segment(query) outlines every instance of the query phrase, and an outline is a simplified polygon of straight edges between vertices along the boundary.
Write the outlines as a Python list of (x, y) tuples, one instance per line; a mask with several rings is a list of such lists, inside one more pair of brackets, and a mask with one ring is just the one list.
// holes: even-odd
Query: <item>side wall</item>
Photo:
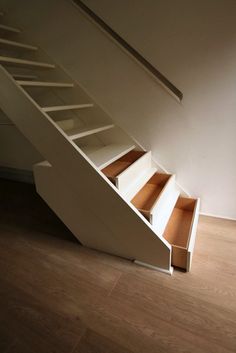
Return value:
[(183, 0), (176, 2), (169, 0), (145, 1), (137, 0), (134, 8), (132, 0), (111, 1), (107, 0), (84, 0), (116, 30), (145, 56), (184, 93), (184, 100), (180, 105), (147, 73), (74, 7), (70, 0), (44, 0), (30, 3), (26, 0), (1, 0), (1, 8), (8, 12), (14, 24), (18, 23), (60, 64), (77, 80), (82, 84), (93, 97), (113, 118), (120, 125), (140, 142), (146, 149), (152, 149), (155, 159), (169, 171), (176, 173), (178, 182), (194, 196), (200, 196), (202, 200), (202, 211), (213, 214), (232, 218), (236, 218), (235, 200), (236, 196), (236, 165), (235, 161), (236, 141), (235, 137), (236, 125), (236, 101), (235, 97), (236, 75), (236, 33), (235, 29), (236, 17), (236, 4), (234, 0), (201, 0), (194, 2)]

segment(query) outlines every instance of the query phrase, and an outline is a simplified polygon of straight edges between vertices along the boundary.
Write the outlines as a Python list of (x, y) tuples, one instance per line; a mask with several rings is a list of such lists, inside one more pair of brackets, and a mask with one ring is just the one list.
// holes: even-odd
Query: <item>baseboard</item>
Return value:
[(232, 221), (236, 221), (236, 218), (232, 218), (224, 216), (218, 215), (213, 214), (209, 213), (200, 212), (199, 214), (203, 216), (211, 217), (214, 218), (218, 218)]
[(170, 267), (170, 270), (168, 270), (161, 268), (145, 263), (138, 260), (134, 260), (134, 263), (140, 266), (146, 267), (153, 270), (161, 272), (166, 274), (171, 275), (173, 274), (173, 267)]
[(34, 182), (33, 172), (32, 171), (14, 168), (4, 167), (0, 166), (0, 178), (16, 181), (28, 183), (33, 184)]

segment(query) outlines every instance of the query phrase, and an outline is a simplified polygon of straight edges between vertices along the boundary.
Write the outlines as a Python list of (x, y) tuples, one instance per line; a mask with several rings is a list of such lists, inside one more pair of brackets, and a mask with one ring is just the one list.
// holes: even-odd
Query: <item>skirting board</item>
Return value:
[(33, 172), (28, 170), (24, 170), (20, 169), (5, 167), (0, 166), (0, 178), (16, 181), (33, 184), (34, 182)]
[(136, 260), (134, 260), (134, 263), (141, 266), (146, 267), (153, 270), (161, 272), (166, 274), (171, 275), (173, 274), (173, 267), (170, 268), (170, 271), (168, 270), (163, 269), (149, 264)]
[(232, 218), (224, 216), (218, 215), (207, 213), (200, 212), (199, 214), (203, 216), (211, 217), (216, 218), (223, 219), (231, 221), (236, 221), (236, 218)]

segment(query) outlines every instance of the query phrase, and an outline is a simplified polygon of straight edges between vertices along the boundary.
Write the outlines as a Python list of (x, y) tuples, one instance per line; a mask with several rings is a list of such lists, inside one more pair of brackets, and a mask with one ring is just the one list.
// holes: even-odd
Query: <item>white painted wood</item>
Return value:
[(140, 266), (142, 266), (156, 271), (164, 273), (171, 275), (173, 274), (173, 267), (171, 266), (169, 270), (165, 270), (159, 267), (151, 265), (147, 263), (142, 262), (137, 260), (134, 260), (134, 263)]
[(158, 207), (154, 213), (151, 216), (152, 223), (154, 232), (158, 235), (163, 235), (165, 229), (172, 212), (180, 193), (176, 185), (174, 184), (170, 184), (171, 188), (167, 189), (163, 197), (159, 200)]
[[(117, 189), (108, 181), (103, 179), (102, 173), (94, 171), (94, 175), (95, 179), (80, 166), (78, 168), (79, 172), (76, 178), (76, 190), (73, 183), (68, 183), (68, 177), (71, 177), (67, 170), (62, 174), (45, 162), (34, 166), (34, 173), (38, 192), (83, 245), (130, 259), (137, 259), (142, 262), (161, 268), (169, 272), (171, 268), (170, 264), (171, 260), (170, 256), (171, 248), (165, 241), (168, 252), (160, 244), (160, 239), (153, 233), (149, 224), (133, 207), (125, 202), (121, 202), (122, 206), (118, 206), (116, 199), (122, 201), (118, 194)], [(85, 161), (84, 166), (88, 165)], [(85, 182), (81, 182), (83, 178)]]
[(20, 33), (21, 31), (19, 29), (12, 27), (0, 24), (0, 30), (2, 30), (16, 33)]
[(111, 144), (100, 148), (102, 147), (92, 146), (87, 146), (81, 147), (82, 150), (95, 165), (98, 169), (102, 169), (106, 167), (108, 165), (121, 157), (127, 153), (135, 148), (135, 145), (112, 144)]
[(14, 41), (10, 40), (5, 40), (7, 39), (0, 38), (0, 44), (2, 44), (8, 46), (30, 50), (35, 51), (39, 49), (35, 46), (30, 45)]
[[(114, 124), (103, 125), (99, 124), (95, 124), (91, 125), (83, 126), (76, 127), (76, 122), (74, 126), (74, 119), (69, 119), (73, 121), (71, 122), (72, 128), (68, 127), (68, 120), (62, 121), (58, 121), (57, 123), (65, 132), (71, 140), (76, 140), (76, 139), (91, 135), (92, 134), (98, 133), (105, 130), (110, 129), (114, 127)], [(64, 127), (67, 126), (67, 128)]]
[(151, 168), (152, 166), (151, 151), (150, 151), (146, 153), (133, 163), (121, 173), (116, 177), (116, 185), (120, 191), (121, 193), (125, 194), (125, 191), (130, 188), (137, 178), (139, 178), (142, 173), (146, 170)]
[(138, 192), (148, 181), (157, 171), (158, 170), (154, 167), (148, 168), (143, 170), (143, 172), (129, 185), (131, 186), (120, 193), (128, 200), (131, 200)]
[(0, 63), (5, 64), (16, 64), (13, 66), (27, 66), (31, 67), (48, 68), (55, 68), (55, 65), (53, 64), (46, 63), (34, 61), (29, 60), (21, 59), (10, 57), (0, 56)]
[(199, 197), (196, 201), (195, 207), (194, 209), (192, 222), (190, 231), (188, 244), (187, 249), (187, 264), (186, 271), (190, 271), (191, 270), (192, 258), (195, 244), (197, 228), (199, 215), (200, 205), (200, 201)]
[(36, 75), (20, 74), (11, 74), (14, 79), (17, 80), (33, 80), (37, 79), (37, 76)]
[(165, 228), (168, 222), (170, 216), (174, 208), (176, 202), (179, 195), (179, 191), (176, 188), (175, 179), (175, 175), (172, 175), (169, 179), (152, 207), (150, 211), (150, 221), (154, 228), (157, 234), (162, 235)]
[[(67, 136), (48, 115), (44, 113), (41, 109), (24, 89), (18, 85), (4, 67), (0, 65), (0, 106), (3, 111), (36, 148), (42, 156), (45, 156), (53, 167), (53, 179), (47, 180), (47, 176), (41, 181), (36, 179), (38, 190), (55, 211), (69, 217), (73, 210), (73, 216), (70, 220), (72, 228), (76, 223), (79, 231), (78, 237), (84, 245), (113, 254), (141, 261), (168, 270), (170, 269), (170, 261), (171, 247), (169, 243), (154, 233), (148, 221), (137, 211), (133, 205), (122, 198), (119, 194), (117, 189), (92, 162), (74, 142), (70, 140)], [(120, 151), (118, 158), (133, 148), (135, 146), (127, 146), (126, 150)], [(90, 233), (86, 231), (88, 219), (90, 223)]]
[[(69, 88), (74, 87), (74, 84), (72, 83), (53, 82), (35, 81), (30, 81), (20, 80), (22, 81), (17, 81), (18, 84), (24, 87), (26, 86), (31, 87), (48, 87), (65, 88)], [(48, 108), (44, 108), (46, 109)], [(45, 111), (47, 110), (43, 110)]]
[(73, 110), (77, 110), (81, 109), (90, 108), (94, 106), (93, 103), (86, 103), (86, 104), (68, 105), (60, 106), (44, 107), (41, 109), (45, 112), (54, 112), (58, 111)]

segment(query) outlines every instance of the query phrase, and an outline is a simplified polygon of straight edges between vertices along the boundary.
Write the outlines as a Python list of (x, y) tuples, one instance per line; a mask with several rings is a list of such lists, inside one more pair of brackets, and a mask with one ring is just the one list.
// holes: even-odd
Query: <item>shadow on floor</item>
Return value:
[(40, 232), (47, 233), (53, 236), (65, 239), (69, 241), (78, 242), (74, 236), (36, 192), (35, 185), (14, 181), (4, 179), (0, 179), (0, 224), (4, 225), (13, 224), (19, 228), (20, 227), (29, 230), (34, 230)]

